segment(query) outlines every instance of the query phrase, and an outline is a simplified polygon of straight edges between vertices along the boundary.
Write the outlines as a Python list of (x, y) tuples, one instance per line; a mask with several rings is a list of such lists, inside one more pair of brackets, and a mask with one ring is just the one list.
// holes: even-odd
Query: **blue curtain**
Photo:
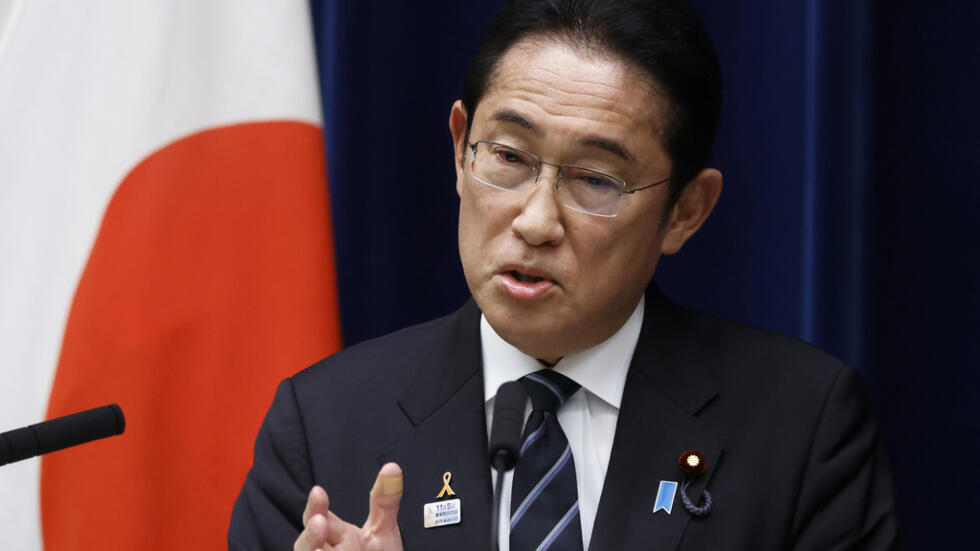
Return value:
[[(980, 256), (976, 253), (980, 132), (977, 106), (978, 47), (973, 32), (980, 18), (980, 3), (847, 0), (695, 0), (720, 54), (725, 84), (724, 111), (712, 163), (725, 173), (725, 190), (713, 217), (680, 254), (663, 260), (655, 278), (676, 303), (803, 338), (860, 368), (868, 383), (896, 475), (903, 526), (910, 549), (956, 545), (973, 539), (967, 518), (980, 512), (974, 467), (980, 460), (980, 381), (978, 331)], [(418, 2), (313, 1), (320, 64), (344, 335), (348, 345), (453, 311), (468, 297), (455, 248), (457, 211), (448, 116), (469, 60), (501, 2), (463, 3), (453, 0)]]

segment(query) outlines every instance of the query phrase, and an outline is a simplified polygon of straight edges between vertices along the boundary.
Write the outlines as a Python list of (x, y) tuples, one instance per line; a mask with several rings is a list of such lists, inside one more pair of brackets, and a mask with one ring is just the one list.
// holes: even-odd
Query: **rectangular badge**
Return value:
[(423, 521), (425, 528), (430, 528), (457, 524), (461, 522), (461, 504), (460, 499), (453, 499), (451, 500), (439, 501), (425, 504), (423, 508)]

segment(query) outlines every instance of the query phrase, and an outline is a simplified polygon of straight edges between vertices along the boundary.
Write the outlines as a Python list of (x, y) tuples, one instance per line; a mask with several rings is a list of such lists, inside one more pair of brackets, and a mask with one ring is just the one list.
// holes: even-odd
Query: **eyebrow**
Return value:
[(516, 124), (528, 130), (533, 134), (537, 133), (536, 128), (525, 118), (521, 115), (511, 110), (505, 109), (500, 109), (494, 113), (492, 120), (504, 122), (508, 122)]
[[(633, 161), (633, 157), (627, 149), (619, 142), (596, 136), (589, 136), (580, 140), (580, 144), (586, 146), (599, 148), (614, 154), (627, 161)], [(527, 130), (533, 134), (537, 134), (537, 130), (535, 126), (523, 116), (516, 112), (508, 109), (500, 109), (493, 114), (492, 120), (516, 124)]]
[(583, 139), (580, 143), (587, 146), (597, 147), (612, 153), (627, 161), (632, 161), (633, 157), (625, 147), (618, 142), (598, 137), (588, 137)]

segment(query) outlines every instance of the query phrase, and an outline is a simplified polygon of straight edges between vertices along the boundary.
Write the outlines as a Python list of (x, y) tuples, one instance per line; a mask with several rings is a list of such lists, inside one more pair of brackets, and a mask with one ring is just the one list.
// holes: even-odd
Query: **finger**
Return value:
[(315, 514), (308, 519), (306, 527), (300, 534), (294, 544), (293, 551), (313, 551), (321, 547), (325, 544), (328, 530), (328, 523), (327, 518), (323, 515)]
[(372, 535), (383, 536), (393, 536), (398, 533), (397, 516), (399, 506), (402, 495), (402, 471), (396, 463), (387, 463), (380, 470), (374, 486), (371, 491), (370, 497), (369, 515), (363, 529)]
[(308, 522), (315, 514), (326, 515), (329, 507), (329, 499), (324, 489), (319, 486), (314, 486), (309, 493), (307, 504), (302, 517), (303, 525), (306, 526)]

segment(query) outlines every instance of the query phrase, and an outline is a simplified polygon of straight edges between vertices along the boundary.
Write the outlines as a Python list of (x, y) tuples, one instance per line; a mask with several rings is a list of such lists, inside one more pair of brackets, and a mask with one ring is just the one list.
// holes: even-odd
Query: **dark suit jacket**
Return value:
[[(644, 322), (627, 379), (613, 447), (591, 541), (590, 550), (658, 549), (793, 550), (890, 549), (898, 546), (891, 477), (858, 373), (805, 343), (679, 309), (652, 287), (648, 292)], [(308, 491), (315, 483), (327, 488), (333, 511), (349, 522), (362, 524), (368, 512), (368, 493), (382, 463), (397, 461), (404, 470), (404, 492), (398, 519), (406, 550), (482, 549), (489, 539), (492, 491), (489, 473), (478, 310), (472, 300), (457, 313), (344, 350), (282, 382), (257, 438), (254, 463), (234, 508), (228, 537), (231, 549), (290, 549), (299, 531)], [(687, 490), (693, 498), (707, 487), (713, 496), (714, 510), (704, 518), (692, 518), (677, 496), (671, 514), (652, 511), (660, 480), (684, 480), (676, 459), (689, 448), (704, 453), (708, 469)], [(452, 473), (451, 485), (462, 505), (461, 524), (427, 529), (422, 524), (422, 505), (436, 500), (446, 470)]]

